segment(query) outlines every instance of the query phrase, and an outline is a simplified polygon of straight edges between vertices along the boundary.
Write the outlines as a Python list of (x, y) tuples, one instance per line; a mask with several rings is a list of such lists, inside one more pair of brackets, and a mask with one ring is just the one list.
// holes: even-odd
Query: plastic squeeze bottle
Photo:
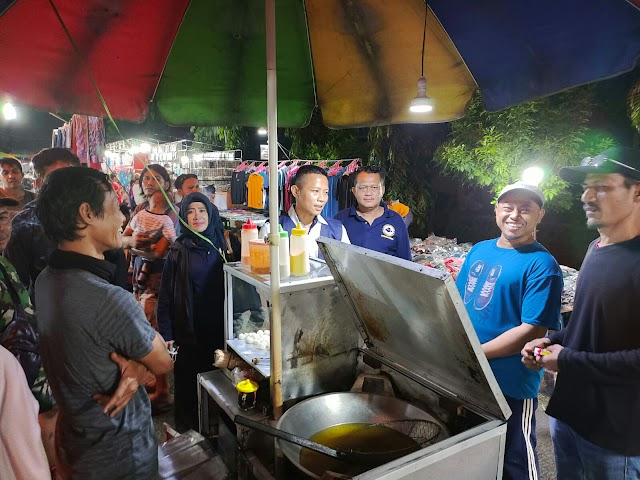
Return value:
[(292, 276), (307, 276), (310, 272), (309, 252), (307, 246), (308, 242), (308, 235), (307, 231), (299, 221), (296, 227), (292, 229), (292, 233), (290, 245), (290, 268)]
[(283, 229), (281, 225), (278, 225), (278, 229), (280, 237), (279, 252), (279, 261), (280, 279), (285, 279), (289, 278), (290, 274), (290, 267), (289, 244), (289, 239), (288, 232)]
[(258, 239), (258, 232), (257, 225), (251, 222), (251, 218), (248, 218), (246, 223), (242, 225), (241, 242), (241, 264), (246, 267), (250, 267), (250, 256), (249, 241)]

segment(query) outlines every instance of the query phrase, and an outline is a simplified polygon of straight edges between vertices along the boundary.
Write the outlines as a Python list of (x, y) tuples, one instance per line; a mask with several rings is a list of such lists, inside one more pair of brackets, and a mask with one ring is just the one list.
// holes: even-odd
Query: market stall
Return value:
[[(451, 276), (428, 267), (329, 239), (319, 240), (327, 264), (317, 261), (308, 277), (280, 282), (282, 337), (282, 390), (285, 412), (278, 422), (273, 418), (269, 388), (270, 352), (248, 340), (247, 335), (267, 329), (271, 303), (269, 277), (253, 274), (236, 264), (225, 265), (227, 296), (226, 325), (226, 348), (235, 358), (231, 368), (199, 375), (201, 433), (216, 438), (218, 451), (229, 468), (241, 478), (286, 478), (321, 477), (325, 463), (308, 465), (305, 452), (295, 445), (278, 439), (274, 448), (270, 437), (250, 426), (240, 416), (308, 439), (339, 424), (376, 424), (393, 420), (424, 420), (438, 426), (438, 434), (419, 448), (376, 466), (364, 465), (353, 478), (414, 478), (418, 475), (430, 475), (434, 478), (501, 478), (506, 424), (510, 411), (485, 358)], [(239, 394), (234, 386), (240, 375), (253, 379), (258, 385), (255, 407), (246, 412), (239, 405)], [(345, 466), (329, 465), (334, 472)], [(417, 289), (421, 295), (406, 294)]]

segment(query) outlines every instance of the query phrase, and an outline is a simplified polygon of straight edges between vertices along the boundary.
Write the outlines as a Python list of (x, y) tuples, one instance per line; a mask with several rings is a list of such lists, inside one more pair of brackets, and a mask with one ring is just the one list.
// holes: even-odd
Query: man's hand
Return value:
[(127, 359), (114, 352), (111, 355), (111, 360), (115, 362), (119, 367), (121, 375), (119, 383), (113, 395), (109, 397), (103, 394), (96, 394), (92, 398), (104, 406), (103, 413), (108, 414), (113, 417), (125, 407), (133, 396), (137, 391), (139, 386), (142, 382), (147, 369), (144, 365), (135, 361)]
[(145, 232), (137, 232), (139, 233), (135, 233), (132, 235), (133, 243), (133, 247), (138, 248), (145, 247), (149, 245), (150, 239), (150, 234)]
[(539, 370), (544, 367), (540, 362), (540, 357), (534, 356), (534, 349), (537, 348), (545, 349), (547, 347), (551, 344), (551, 339), (544, 337), (538, 338), (526, 343), (521, 352), (522, 357), (522, 361), (524, 365), (533, 370)]
[(561, 345), (555, 344), (547, 347), (546, 350), (550, 351), (550, 354), (539, 357), (538, 363), (544, 368), (551, 371), (555, 372), (559, 372), (558, 361), (558, 357), (560, 353), (564, 347)]

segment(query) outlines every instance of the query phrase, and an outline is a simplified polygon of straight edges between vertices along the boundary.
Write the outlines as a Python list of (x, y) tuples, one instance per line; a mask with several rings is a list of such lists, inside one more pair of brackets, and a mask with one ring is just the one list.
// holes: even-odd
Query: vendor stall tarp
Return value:
[[(482, 90), (487, 109), (494, 110), (623, 73), (633, 68), (640, 53), (640, 10), (625, 0), (544, 0), (534, 2), (447, 0), (430, 0), (425, 55), (426, 92), (435, 102), (435, 111), (417, 117), (406, 109), (415, 92), (420, 77), (424, 0), (277, 0), (278, 126), (300, 126), (308, 122), (315, 104), (320, 105), (326, 125), (336, 127), (449, 121), (461, 117), (476, 85)], [(261, 0), (16, 0), (0, 0), (0, 101), (10, 100), (42, 109), (104, 116), (103, 108), (86, 71), (89, 67), (114, 117), (134, 121), (144, 120), (153, 99), (166, 122), (177, 125), (266, 125), (265, 3)], [(55, 5), (67, 29), (79, 48), (80, 56), (75, 53), (51, 5)]]

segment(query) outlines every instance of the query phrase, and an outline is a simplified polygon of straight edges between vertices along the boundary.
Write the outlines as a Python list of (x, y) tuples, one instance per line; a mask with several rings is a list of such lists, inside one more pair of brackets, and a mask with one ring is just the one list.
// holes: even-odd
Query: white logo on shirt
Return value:
[(395, 228), (393, 225), (389, 224), (385, 224), (382, 229), (383, 237), (392, 238), (394, 237), (395, 233)]

